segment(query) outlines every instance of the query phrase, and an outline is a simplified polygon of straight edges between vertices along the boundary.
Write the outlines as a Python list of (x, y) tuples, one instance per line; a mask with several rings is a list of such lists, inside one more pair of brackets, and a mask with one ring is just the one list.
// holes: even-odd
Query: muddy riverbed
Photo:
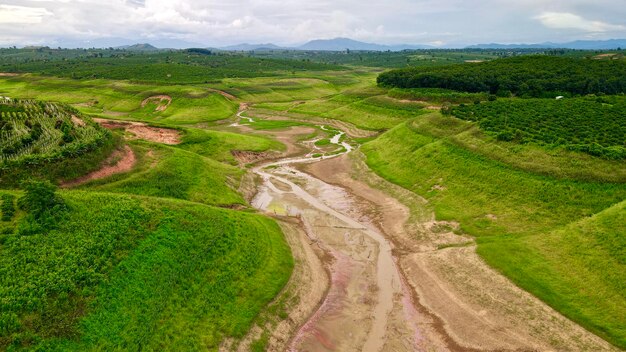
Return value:
[[(379, 178), (367, 169), (355, 144), (345, 139), (344, 134), (318, 125), (337, 149), (321, 157), (314, 140), (298, 141), (294, 128), (270, 133), (287, 145), (288, 157), (257, 165), (251, 171), (258, 176), (257, 192), (251, 203), (257, 210), (280, 219), (290, 219), (299, 226), (300, 239), (287, 239), (292, 243), (298, 242), (308, 248), (309, 258), (299, 255), (303, 249), (293, 247), (297, 266), (326, 270), (327, 275), (297, 275), (288, 286), (324, 287), (325, 292), (317, 302), (301, 302), (294, 305), (289, 320), (293, 327), (286, 337), (284, 328), (279, 337), (271, 335), (269, 350), (310, 351), (480, 351), (502, 350), (535, 351), (614, 350), (610, 345), (562, 316), (490, 268), (477, 256), (472, 238), (453, 233), (454, 224), (436, 222), (424, 199)], [(310, 253), (315, 253), (320, 260), (311, 266)], [(234, 126), (245, 130), (248, 117)], [(301, 135), (310, 134), (310, 130), (301, 129)], [(440, 246), (443, 244), (464, 244), (460, 246)]]

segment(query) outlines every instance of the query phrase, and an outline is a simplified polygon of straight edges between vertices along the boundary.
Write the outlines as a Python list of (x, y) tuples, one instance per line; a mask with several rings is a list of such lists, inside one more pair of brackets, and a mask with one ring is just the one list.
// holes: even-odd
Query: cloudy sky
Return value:
[(283, 45), (293, 45), (320, 38), (348, 37), (359, 40), (387, 44), (409, 43), (453, 46), (489, 42), (513, 43), (550, 41), (561, 42), (579, 39), (626, 38), (626, 0), (365, 0), (85, 0), (0, 0), (0, 45), (62, 44), (71, 41), (82, 41), (110, 37), (125, 38), (143, 42), (174, 39), (214, 46), (246, 42), (259, 43), (271, 42)]

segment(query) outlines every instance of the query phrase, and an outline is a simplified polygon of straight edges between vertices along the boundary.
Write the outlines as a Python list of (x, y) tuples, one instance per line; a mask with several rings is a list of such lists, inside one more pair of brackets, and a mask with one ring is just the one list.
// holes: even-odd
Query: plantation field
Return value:
[[(383, 177), (423, 196), (432, 204), (438, 219), (458, 221), (463, 231), (477, 237), (478, 251), (490, 264), (510, 277), (519, 285), (540, 297), (550, 297), (545, 301), (572, 319), (615, 344), (622, 346), (625, 336), (623, 315), (615, 314), (615, 310), (589, 305), (579, 305), (573, 302), (605, 302), (600, 304), (626, 306), (625, 293), (622, 286), (603, 281), (604, 275), (618, 275), (626, 269), (623, 263), (604, 256), (604, 252), (591, 245), (577, 249), (576, 256), (593, 261), (611, 261), (611, 265), (599, 270), (588, 267), (584, 271), (587, 278), (600, 285), (581, 293), (569, 288), (573, 274), (544, 276), (544, 270), (530, 270), (527, 261), (549, 266), (554, 272), (583, 271), (581, 265), (571, 267), (569, 259), (558, 261), (556, 253), (572, 253), (574, 246), (563, 247), (562, 243), (567, 240), (559, 235), (584, 224), (588, 218), (601, 213), (626, 199), (626, 186), (622, 183), (609, 183), (573, 180), (550, 174), (550, 167), (543, 167), (545, 175), (523, 170), (523, 164), (513, 165), (487, 157), (492, 151), (473, 151), (460, 145), (458, 141), (467, 140), (462, 136), (471, 126), (457, 125), (444, 119), (438, 122), (435, 114), (429, 123), (420, 124), (419, 116), (415, 121), (399, 125), (363, 147), (369, 166)], [(616, 226), (613, 230), (622, 235), (611, 235), (612, 240), (602, 238), (607, 229), (597, 231), (597, 241), (609, 240), (612, 246), (623, 247), (624, 229)], [(547, 253), (551, 253), (553, 259), (548, 262), (540, 260)], [(609, 297), (622, 296), (622, 301), (605, 301)], [(622, 208), (618, 207), (608, 213), (620, 213)], [(548, 233), (554, 241), (546, 241)], [(516, 270), (524, 273), (511, 274)]]
[[(69, 209), (50, 231), (27, 235), (2, 234), (0, 264), (0, 294), (3, 305), (0, 322), (0, 348), (22, 348), (67, 351), (134, 349), (215, 350), (225, 336), (240, 337), (245, 333), (258, 312), (274, 297), (288, 279), (292, 264), (288, 248), (277, 225), (272, 221), (257, 215), (215, 208), (190, 202), (73, 191), (61, 193)], [(20, 213), (17, 222), (25, 221)]]
[(30, 100), (22, 100), (0, 97), (0, 185), (14, 185), (21, 180), (38, 175), (51, 179), (76, 177), (96, 167), (110, 152), (116, 143), (109, 132), (71, 107), (61, 104)]
[(483, 101), (488, 100), (488, 94), (484, 93), (470, 93), (438, 88), (420, 88), (406, 89), (394, 88), (389, 90), (388, 95), (393, 98), (428, 102), (435, 103), (442, 103), (446, 102), (459, 104), (462, 103), (472, 103), (476, 101)]
[(542, 49), (519, 49), (514, 51), (510, 50), (484, 49), (421, 49), (417, 50), (393, 51), (340, 51), (336, 52), (328, 51), (295, 51), (285, 50), (257, 51), (246, 53), (251, 56), (262, 58), (284, 58), (332, 64), (373, 67), (378, 68), (398, 68), (410, 66), (415, 67), (429, 67), (447, 65), (472, 61), (483, 61), (512, 56), (534, 54), (566, 55), (566, 52), (558, 52)]
[(607, 94), (617, 94), (626, 92), (626, 60), (597, 60), (563, 57), (555, 57), (535, 55), (502, 59), (479, 63), (470, 63), (428, 68), (416, 68), (412, 67), (388, 71), (379, 76), (378, 83), (385, 86), (400, 88), (441, 88), (469, 92), (485, 92), (507, 97), (512, 94), (522, 97), (555, 97), (560, 95), (571, 96), (602, 93)]
[(295, 114), (327, 118), (346, 122), (367, 130), (385, 130), (405, 121), (410, 118), (427, 112), (424, 103), (407, 101), (403, 101), (385, 96), (385, 90), (369, 87), (363, 88), (358, 87), (351, 89), (345, 89), (341, 93), (319, 99), (315, 99), (304, 101), (281, 103), (257, 103), (254, 108), (266, 109)]
[[(177, 51), (137, 52), (118, 50), (105, 50), (81, 51), (72, 54), (65, 50), (43, 49), (43, 55), (32, 54), (26, 49), (2, 49), (0, 57), (0, 72), (24, 72), (80, 79), (102, 79), (129, 80), (167, 84), (176, 83), (208, 83), (231, 77), (243, 77), (247, 78), (272, 76), (299, 71), (340, 70), (340, 66), (294, 60), (255, 58), (218, 52), (185, 50)], [(66, 60), (68, 56), (73, 59)]]
[(626, 159), (626, 99), (622, 97), (600, 97), (598, 98), (580, 98), (557, 100), (527, 99), (501, 100), (479, 104), (473, 104), (453, 108), (451, 113), (459, 118), (472, 121), (477, 121), (481, 129), (501, 140), (509, 140), (521, 143), (535, 143), (551, 146), (562, 146), (572, 150), (576, 150), (611, 159)]

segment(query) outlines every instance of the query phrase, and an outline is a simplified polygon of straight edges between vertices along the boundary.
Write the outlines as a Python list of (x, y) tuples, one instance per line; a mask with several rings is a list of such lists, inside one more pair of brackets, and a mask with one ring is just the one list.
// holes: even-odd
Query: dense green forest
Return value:
[(388, 71), (380, 75), (377, 80), (379, 85), (388, 87), (409, 88), (441, 88), (469, 92), (487, 92), (501, 96), (515, 95), (525, 97), (553, 97), (559, 95), (567, 96), (604, 93), (609, 94), (617, 94), (626, 92), (626, 60), (600, 60), (531, 55), (477, 63), (470, 63), (427, 68), (407, 68)]
[(464, 120), (477, 121), (481, 129), (501, 140), (523, 143), (531, 142), (551, 146), (563, 146), (571, 150), (583, 151), (593, 155), (614, 159), (626, 159), (626, 98), (619, 96), (589, 97), (557, 100), (551, 99), (505, 99), (477, 104), (461, 105), (450, 109), (453, 115)]

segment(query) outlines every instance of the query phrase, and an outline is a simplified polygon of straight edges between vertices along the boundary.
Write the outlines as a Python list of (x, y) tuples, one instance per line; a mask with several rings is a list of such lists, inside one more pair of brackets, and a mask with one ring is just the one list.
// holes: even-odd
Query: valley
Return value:
[[(507, 70), (508, 65), (543, 65), (554, 57), (496, 58), (480, 51), (471, 54), (489, 60), (483, 63), (430, 64), (413, 79), (414, 69), (386, 70), (384, 66), (294, 61), (279, 55), (270, 59), (186, 52), (144, 54), (161, 63), (143, 68), (145, 55), (129, 54), (127, 61), (112, 59), (121, 52), (104, 52), (111, 57), (56, 61), (0, 62), (11, 75), (0, 75), (3, 151), (0, 175), (3, 220), (0, 224), (0, 302), (0, 350), (96, 351), (101, 350), (322, 351), (618, 351), (626, 348), (624, 272), (626, 177), (624, 130), (624, 77), (581, 93), (573, 90), (557, 101), (553, 95), (563, 94), (561, 76), (540, 82), (544, 88), (520, 85), (507, 77), (493, 84), (504, 88), (500, 91), (479, 84), (474, 70)], [(622, 58), (596, 64), (620, 73), (626, 63)], [(564, 67), (575, 67), (587, 58), (563, 56)], [(27, 206), (26, 199), (38, 194), (49, 203)], [(84, 75), (88, 60), (98, 68), (96, 76)], [(454, 58), (462, 54), (442, 51), (432, 55)], [(399, 53), (389, 53), (389, 60), (398, 60)], [(86, 141), (90, 148), (72, 147)]]

